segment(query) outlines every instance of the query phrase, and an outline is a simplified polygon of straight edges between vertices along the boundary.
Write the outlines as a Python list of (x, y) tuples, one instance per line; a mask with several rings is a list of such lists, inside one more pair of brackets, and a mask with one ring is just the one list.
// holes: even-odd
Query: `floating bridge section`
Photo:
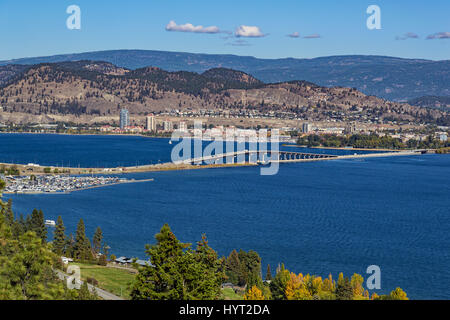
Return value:
[(284, 163), (289, 162), (301, 162), (309, 160), (322, 160), (338, 158), (336, 155), (319, 154), (283, 151), (273, 151), (269, 150), (265, 151), (254, 151), (245, 150), (241, 151), (238, 151), (214, 155), (199, 157), (180, 161), (174, 163), (191, 164), (197, 164), (208, 163), (212, 164), (217, 163), (259, 163), (282, 162)]

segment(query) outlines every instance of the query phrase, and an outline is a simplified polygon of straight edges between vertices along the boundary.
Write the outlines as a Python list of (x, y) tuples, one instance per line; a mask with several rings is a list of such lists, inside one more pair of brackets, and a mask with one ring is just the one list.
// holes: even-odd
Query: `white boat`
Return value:
[(51, 220), (46, 220), (45, 223), (46, 226), (55, 227), (56, 225), (55, 221)]

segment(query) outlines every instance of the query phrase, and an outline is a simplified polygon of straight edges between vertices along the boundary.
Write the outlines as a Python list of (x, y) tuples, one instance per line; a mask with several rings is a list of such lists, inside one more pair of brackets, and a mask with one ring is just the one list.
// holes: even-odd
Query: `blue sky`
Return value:
[[(448, 16), (450, 9), (450, 0), (409, 1), (403, 0), (326, 0), (306, 1), (300, 0), (256, 1), (182, 0), (129, 0), (125, 1), (87, 0), (42, 0), (38, 1), (0, 0), (0, 60), (16, 58), (113, 49), (142, 49), (227, 54), (247, 55), (265, 58), (282, 58), (286, 57), (305, 58), (335, 55), (358, 54), (368, 54), (439, 60), (450, 59), (450, 20)], [(69, 30), (66, 26), (67, 15), (66, 10), (69, 5), (78, 5), (81, 10), (81, 30)], [(381, 30), (367, 30), (366, 21), (369, 16), (366, 12), (367, 7), (374, 4), (381, 8)], [(197, 32), (181, 32), (177, 30), (197, 30)], [(431, 35), (437, 35), (432, 39), (426, 39)], [(241, 32), (235, 31), (242, 25)], [(259, 37), (245, 37), (252, 34)], [(289, 33), (298, 37), (288, 37)], [(188, 22), (194, 27), (186, 26)]]

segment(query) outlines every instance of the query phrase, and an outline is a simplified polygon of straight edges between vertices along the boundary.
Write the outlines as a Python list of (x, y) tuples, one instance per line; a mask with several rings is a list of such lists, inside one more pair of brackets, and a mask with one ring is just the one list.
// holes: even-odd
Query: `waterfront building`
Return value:
[(120, 112), (120, 127), (122, 130), (129, 126), (130, 124), (129, 111), (126, 109), (122, 109)]
[(187, 132), (188, 130), (186, 122), (182, 121), (179, 124), (179, 131), (183, 132)]
[(163, 125), (164, 125), (164, 131), (169, 132), (173, 131), (173, 125), (172, 121), (166, 120)]
[(356, 122), (352, 121), (353, 122), (350, 122), (347, 126), (345, 130), (345, 133), (350, 134), (355, 134), (357, 131)]
[(151, 114), (147, 116), (146, 120), (146, 128), (148, 131), (155, 132), (156, 130), (156, 120), (153, 114)]
[(306, 134), (307, 133), (309, 133), (310, 127), (309, 128), (309, 123), (303, 123), (302, 126), (302, 132)]

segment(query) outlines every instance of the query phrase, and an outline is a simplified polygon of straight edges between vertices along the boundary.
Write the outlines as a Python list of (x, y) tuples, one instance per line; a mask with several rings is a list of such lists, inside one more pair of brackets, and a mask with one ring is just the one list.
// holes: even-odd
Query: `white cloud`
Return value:
[(300, 36), (299, 32), (293, 32), (292, 34), (288, 34), (287, 36), (293, 38), (299, 38)]
[(267, 35), (262, 33), (259, 27), (255, 26), (249, 26), (241, 25), (236, 29), (235, 34), (236, 37), (264, 37)]
[(184, 32), (201, 33), (207, 33), (212, 34), (221, 33), (221, 30), (216, 26), (204, 27), (200, 25), (199, 26), (195, 26), (190, 23), (188, 23), (181, 25), (177, 25), (175, 21), (170, 21), (168, 25), (166, 27), (166, 31)]
[(417, 34), (410, 32), (407, 33), (402, 36), (397, 36), (396, 39), (397, 40), (415, 39), (417, 39), (420, 37)]
[(450, 39), (450, 32), (440, 32), (427, 36), (427, 39)]
[(304, 39), (317, 39), (322, 37), (318, 34), (310, 34), (312, 35), (305, 36)]

